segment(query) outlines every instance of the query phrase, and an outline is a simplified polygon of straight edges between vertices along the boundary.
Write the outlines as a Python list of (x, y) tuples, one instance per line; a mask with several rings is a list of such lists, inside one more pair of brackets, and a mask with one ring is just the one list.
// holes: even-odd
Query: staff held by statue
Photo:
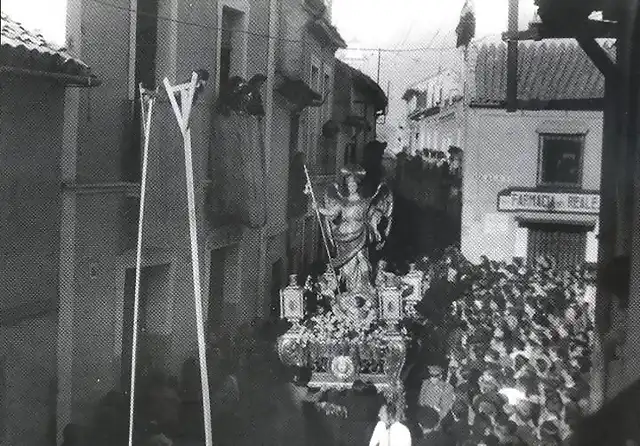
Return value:
[(328, 244), (324, 226), (322, 222), (318, 206), (313, 189), (311, 181), (306, 164), (303, 164), (304, 171), (306, 180), (306, 184), (305, 188), (304, 193), (311, 196), (312, 201), (312, 205), (314, 210), (320, 226), (323, 243), (325, 247), (327, 253), (329, 265), (336, 286), (339, 284), (337, 275), (334, 268), (333, 264), (332, 257)]

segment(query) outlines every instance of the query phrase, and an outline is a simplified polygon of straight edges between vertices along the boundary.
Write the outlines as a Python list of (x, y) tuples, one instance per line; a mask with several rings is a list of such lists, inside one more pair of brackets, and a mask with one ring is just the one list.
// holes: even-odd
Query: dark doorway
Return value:
[(208, 305), (207, 328), (208, 332), (216, 331), (222, 325), (224, 308), (224, 285), (225, 269), (226, 249), (223, 248), (211, 251), (209, 286), (209, 298)]
[(283, 287), (284, 283), (283, 279), (284, 273), (284, 263), (282, 259), (277, 259), (272, 265), (271, 279), (270, 296), (270, 315), (277, 318), (280, 317), (280, 291)]
[[(169, 338), (167, 325), (170, 321), (169, 305), (170, 293), (168, 289), (169, 281), (169, 264), (145, 267), (141, 269), (138, 321), (137, 362), (137, 376), (145, 375), (151, 368), (164, 366), (168, 353), (168, 342)], [(136, 268), (128, 268), (125, 273), (124, 291), (121, 360), (121, 384), (124, 391), (128, 392), (130, 386), (133, 334), (135, 287)]]

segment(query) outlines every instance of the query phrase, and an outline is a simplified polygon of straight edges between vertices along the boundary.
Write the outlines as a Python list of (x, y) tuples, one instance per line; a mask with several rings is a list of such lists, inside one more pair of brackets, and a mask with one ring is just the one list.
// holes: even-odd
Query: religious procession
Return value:
[(639, 0), (401, 0), (378, 2), (367, 0), (3, 0), (1, 22), (0, 97), (0, 445), (5, 446), (640, 446), (640, 222), (639, 193), (640, 4)]

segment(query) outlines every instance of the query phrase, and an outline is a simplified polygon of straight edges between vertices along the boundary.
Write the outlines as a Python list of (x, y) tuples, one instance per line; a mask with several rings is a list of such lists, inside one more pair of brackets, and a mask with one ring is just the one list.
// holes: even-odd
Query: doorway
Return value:
[[(145, 267), (141, 268), (138, 328), (137, 357), (137, 376), (143, 376), (153, 369), (163, 369), (167, 366), (170, 344), (171, 324), (171, 316), (170, 269), (170, 265), (165, 264)], [(131, 368), (133, 337), (135, 286), (136, 268), (127, 268), (125, 272), (121, 361), (121, 377), (120, 382), (123, 390), (128, 391), (131, 381)]]
[(270, 294), (270, 315), (276, 319), (280, 317), (280, 291), (284, 285), (284, 272), (285, 272), (283, 259), (281, 258), (272, 263)]
[(210, 333), (219, 331), (223, 325), (225, 305), (224, 300), (225, 264), (227, 253), (227, 248), (220, 248), (211, 251), (209, 286), (209, 294), (207, 320), (207, 332)]
[(558, 268), (565, 269), (572, 269), (583, 264), (585, 260), (587, 240), (587, 233), (591, 228), (586, 226), (566, 224), (548, 223), (527, 223), (528, 234), (527, 259), (529, 263), (534, 263), (539, 256), (544, 256), (554, 259)]

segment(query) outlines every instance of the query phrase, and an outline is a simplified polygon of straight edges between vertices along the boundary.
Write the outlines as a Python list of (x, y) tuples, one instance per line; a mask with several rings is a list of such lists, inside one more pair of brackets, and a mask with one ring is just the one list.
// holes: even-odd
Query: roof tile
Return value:
[(26, 29), (23, 25), (12, 19), (2, 11), (1, 16), (1, 42), (0, 61), (2, 65), (77, 76), (91, 76), (91, 70), (86, 64), (70, 55), (64, 48), (58, 47), (45, 39), (44, 35)]
[[(521, 41), (518, 45), (518, 101), (539, 100), (543, 101), (565, 99), (598, 99), (604, 97), (604, 78), (574, 39), (557, 39), (559, 40), (529, 41)], [(478, 43), (475, 64), (475, 92), (472, 101), (476, 104), (500, 104), (506, 100), (507, 47), (505, 42), (493, 43)], [(608, 39), (598, 41), (610, 56), (614, 57), (614, 40)]]

